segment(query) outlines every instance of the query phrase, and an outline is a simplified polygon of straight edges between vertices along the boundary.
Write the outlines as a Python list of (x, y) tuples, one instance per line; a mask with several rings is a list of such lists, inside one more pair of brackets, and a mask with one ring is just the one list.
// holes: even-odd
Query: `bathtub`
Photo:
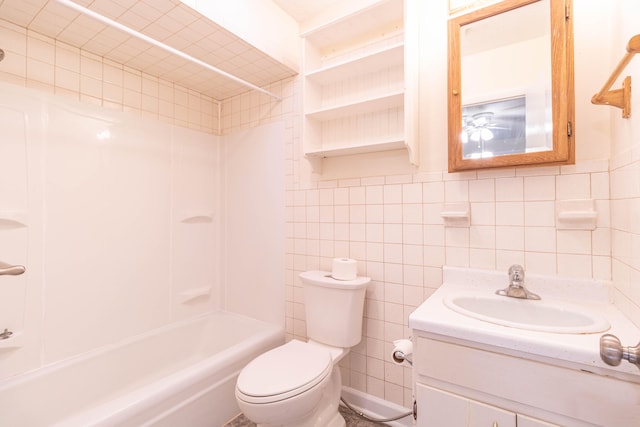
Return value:
[(241, 368), (255, 356), (284, 342), (284, 329), (243, 316), (226, 312), (213, 312), (141, 335), (114, 345), (85, 354), (0, 382), (0, 426), (25, 427), (45, 426), (67, 427), (110, 426), (127, 427), (158, 426), (219, 427), (239, 412), (234, 395), (235, 382)]

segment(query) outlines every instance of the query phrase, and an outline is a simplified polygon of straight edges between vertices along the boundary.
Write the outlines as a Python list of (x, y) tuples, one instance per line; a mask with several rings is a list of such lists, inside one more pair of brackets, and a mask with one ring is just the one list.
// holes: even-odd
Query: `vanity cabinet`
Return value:
[(559, 427), (558, 425), (549, 423), (469, 399), (421, 384), (416, 384), (416, 398), (418, 405), (418, 412), (420, 416), (417, 420), (416, 427), (448, 426), (457, 427)]
[(500, 349), (473, 342), (469, 342), (414, 330), (414, 387), (417, 411), (417, 427), (540, 427), (544, 426), (581, 427), (592, 427), (596, 426), (613, 427), (640, 425), (640, 384), (570, 366), (528, 359), (524, 354), (509, 354)]
[(411, 136), (410, 111), (417, 102), (416, 91), (407, 90), (408, 81), (415, 81), (407, 77), (418, 66), (407, 67), (418, 55), (407, 55), (407, 50), (417, 43), (417, 37), (406, 37), (412, 30), (412, 25), (405, 26), (406, 4), (410, 7), (414, 0), (380, 0), (372, 2), (365, 8), (353, 11), (302, 33), (303, 45), (303, 83), (304, 109), (303, 140), (304, 154), (309, 158), (320, 158), (408, 148), (410, 159), (415, 163), (416, 154), (411, 142), (418, 139)]
[(553, 424), (539, 420), (528, 417), (524, 415), (518, 414), (517, 417), (517, 426), (520, 427), (561, 427), (556, 424)]
[(516, 427), (516, 414), (511, 412), (475, 401), (425, 385), (420, 384), (416, 386), (416, 397), (418, 404), (418, 412), (417, 427), (443, 426), (476, 427)]

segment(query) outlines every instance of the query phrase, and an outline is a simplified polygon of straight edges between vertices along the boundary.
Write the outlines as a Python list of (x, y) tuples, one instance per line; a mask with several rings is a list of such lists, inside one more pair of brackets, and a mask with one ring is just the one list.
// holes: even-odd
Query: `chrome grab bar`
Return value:
[(634, 347), (623, 347), (619, 339), (614, 335), (610, 334), (606, 334), (600, 337), (600, 355), (602, 360), (606, 363), (612, 366), (618, 366), (623, 359), (626, 360), (640, 368), (640, 343)]
[(19, 275), (23, 274), (26, 270), (24, 266), (18, 265), (11, 265), (0, 261), (0, 275)]

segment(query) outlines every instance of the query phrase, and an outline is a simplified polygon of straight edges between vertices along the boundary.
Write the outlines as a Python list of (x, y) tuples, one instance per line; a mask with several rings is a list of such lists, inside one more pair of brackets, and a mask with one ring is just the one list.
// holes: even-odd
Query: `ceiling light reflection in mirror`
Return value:
[(461, 56), (462, 132), (460, 136), (463, 146), (463, 158), (485, 158), (495, 156), (553, 150), (552, 120), (551, 75), (549, 0), (543, 0), (530, 5), (526, 8), (517, 9), (464, 25), (461, 29)]

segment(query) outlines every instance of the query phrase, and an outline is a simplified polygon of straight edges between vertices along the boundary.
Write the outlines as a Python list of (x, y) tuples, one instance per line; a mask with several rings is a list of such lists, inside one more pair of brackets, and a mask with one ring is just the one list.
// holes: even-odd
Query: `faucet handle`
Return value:
[(508, 272), (510, 283), (519, 283), (524, 281), (525, 272), (523, 267), (522, 266), (518, 264), (513, 264), (515, 265), (510, 266), (508, 270)]
[(540, 296), (528, 290), (524, 284), (524, 275), (525, 277), (524, 269), (521, 265), (515, 264), (508, 269), (509, 281), (509, 285), (504, 289), (497, 290), (496, 293), (498, 295), (531, 300), (541, 300)]

